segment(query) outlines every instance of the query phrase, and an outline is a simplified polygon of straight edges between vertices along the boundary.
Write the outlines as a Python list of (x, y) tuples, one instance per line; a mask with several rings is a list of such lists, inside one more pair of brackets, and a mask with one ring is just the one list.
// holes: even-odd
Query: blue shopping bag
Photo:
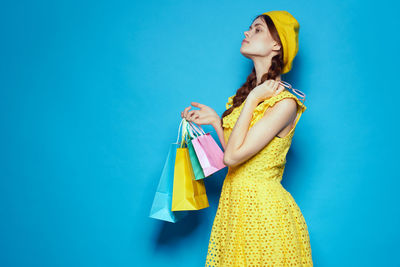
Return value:
[[(169, 152), (163, 169), (151, 209), (149, 217), (156, 219), (170, 222), (174, 223), (178, 221), (187, 215), (189, 211), (171, 211), (172, 205), (172, 199), (174, 179), (174, 171), (176, 155), (176, 152), (180, 145), (177, 140), (177, 143), (172, 143), (170, 146)], [(178, 131), (178, 138), (179, 136), (179, 132), (181, 124)]]

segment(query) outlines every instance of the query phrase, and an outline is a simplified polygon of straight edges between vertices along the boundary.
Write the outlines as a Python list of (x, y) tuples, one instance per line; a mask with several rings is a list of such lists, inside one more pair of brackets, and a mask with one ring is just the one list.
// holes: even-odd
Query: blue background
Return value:
[[(306, 110), (299, 123), (289, 152), (282, 184), (293, 195), (309, 226), (314, 266), (398, 266), (399, 214), (398, 111), (399, 87), (396, 83), (399, 40), (398, 4), (394, 1), (146, 1), (98, 1), (4, 1), (0, 12), (1, 45), (0, 82), (1, 149), (0, 182), (0, 266), (204, 266), (210, 233), (217, 206), (226, 168), (205, 180), (210, 207), (199, 211), (191, 211), (187, 218), (176, 224), (155, 220), (148, 217), (154, 195), (170, 143), (175, 141), (181, 111), (195, 101), (211, 106), (221, 115), (227, 100), (244, 82), (252, 67), (252, 62), (241, 55), (239, 51), (244, 32), (258, 14), (271, 10), (288, 10), (300, 23), (300, 48), (292, 70), (282, 78), (307, 94)], [(214, 130), (207, 124), (205, 131)]]

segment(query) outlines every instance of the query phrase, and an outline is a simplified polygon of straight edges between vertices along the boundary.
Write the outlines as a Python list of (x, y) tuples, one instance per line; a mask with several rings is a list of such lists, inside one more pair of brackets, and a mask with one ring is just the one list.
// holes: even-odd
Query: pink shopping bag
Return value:
[(227, 166), (223, 162), (224, 153), (218, 145), (210, 134), (211, 133), (205, 133), (200, 126), (196, 126), (193, 122), (189, 122), (189, 126), (199, 135), (191, 140), (192, 144), (204, 173), (205, 178)]

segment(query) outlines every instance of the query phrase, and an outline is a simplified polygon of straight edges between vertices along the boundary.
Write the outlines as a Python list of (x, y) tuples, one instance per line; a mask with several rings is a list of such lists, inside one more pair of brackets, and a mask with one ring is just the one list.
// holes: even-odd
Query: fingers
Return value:
[(200, 121), (198, 116), (192, 119), (192, 120), (195, 124), (199, 124), (200, 126), (201, 122), (202, 121)]
[(189, 118), (188, 120), (191, 121), (196, 122), (194, 121), (198, 118), (198, 114), (197, 114), (193, 112), (194, 113), (190, 113)]
[(282, 83), (278, 81), (278, 86), (279, 84), (278, 91), (281, 92), (285, 89), (285, 87)]
[(191, 107), (192, 106), (189, 106), (185, 108), (183, 112), (181, 112), (181, 115), (182, 119), (184, 116), (186, 118), (188, 112)]
[(181, 117), (186, 119), (188, 121), (192, 121), (197, 124), (202, 124), (203, 121), (200, 118), (199, 110), (194, 110), (188, 111), (188, 110), (190, 107), (186, 108), (185, 109), (182, 113), (181, 111)]
[(198, 117), (197, 110), (191, 110), (193, 111), (189, 111), (187, 116), (187, 120), (190, 121), (191, 121), (195, 118)]
[(279, 81), (275, 81), (274, 86), (273, 84), (273, 89), (275, 93), (273, 94), (275, 95), (279, 94), (284, 88), (285, 87), (281, 85)]
[(183, 112), (181, 112), (181, 117), (186, 119), (186, 120), (190, 121), (197, 117), (198, 119), (199, 115), (197, 113), (198, 110), (190, 110), (190, 111), (188, 110), (192, 107), (188, 106), (190, 107), (185, 108)]
[(205, 107), (205, 105), (197, 102), (191, 102), (191, 105), (195, 107), (201, 108)]
[(280, 85), (279, 81), (275, 81), (274, 84), (274, 88), (277, 89), (278, 89), (279, 84)]
[[(192, 117), (195, 111), (197, 111), (198, 110), (193, 110), (189, 111), (192, 107), (190, 106), (188, 107), (186, 107), (182, 113), (181, 111), (181, 116), (182, 118), (186, 118), (188, 120), (193, 120), (194, 117)], [(196, 102), (191, 102), (191, 105), (195, 107), (202, 108), (206, 106), (206, 105)]]
[(197, 124), (200, 124), (201, 120), (200, 122), (200, 115), (198, 111), (199, 110), (194, 110), (189, 119), (191, 121), (192, 121)]

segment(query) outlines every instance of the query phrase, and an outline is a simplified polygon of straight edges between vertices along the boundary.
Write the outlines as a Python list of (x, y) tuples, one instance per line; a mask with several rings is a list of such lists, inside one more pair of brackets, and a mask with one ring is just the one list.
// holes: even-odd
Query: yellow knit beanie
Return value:
[(273, 22), (277, 30), (282, 44), (283, 54), (283, 60), (284, 66), (282, 72), (282, 74), (286, 73), (290, 71), (292, 67), (292, 62), (298, 51), (298, 35), (300, 26), (298, 22), (289, 12), (285, 11), (270, 11), (262, 14), (268, 15)]

